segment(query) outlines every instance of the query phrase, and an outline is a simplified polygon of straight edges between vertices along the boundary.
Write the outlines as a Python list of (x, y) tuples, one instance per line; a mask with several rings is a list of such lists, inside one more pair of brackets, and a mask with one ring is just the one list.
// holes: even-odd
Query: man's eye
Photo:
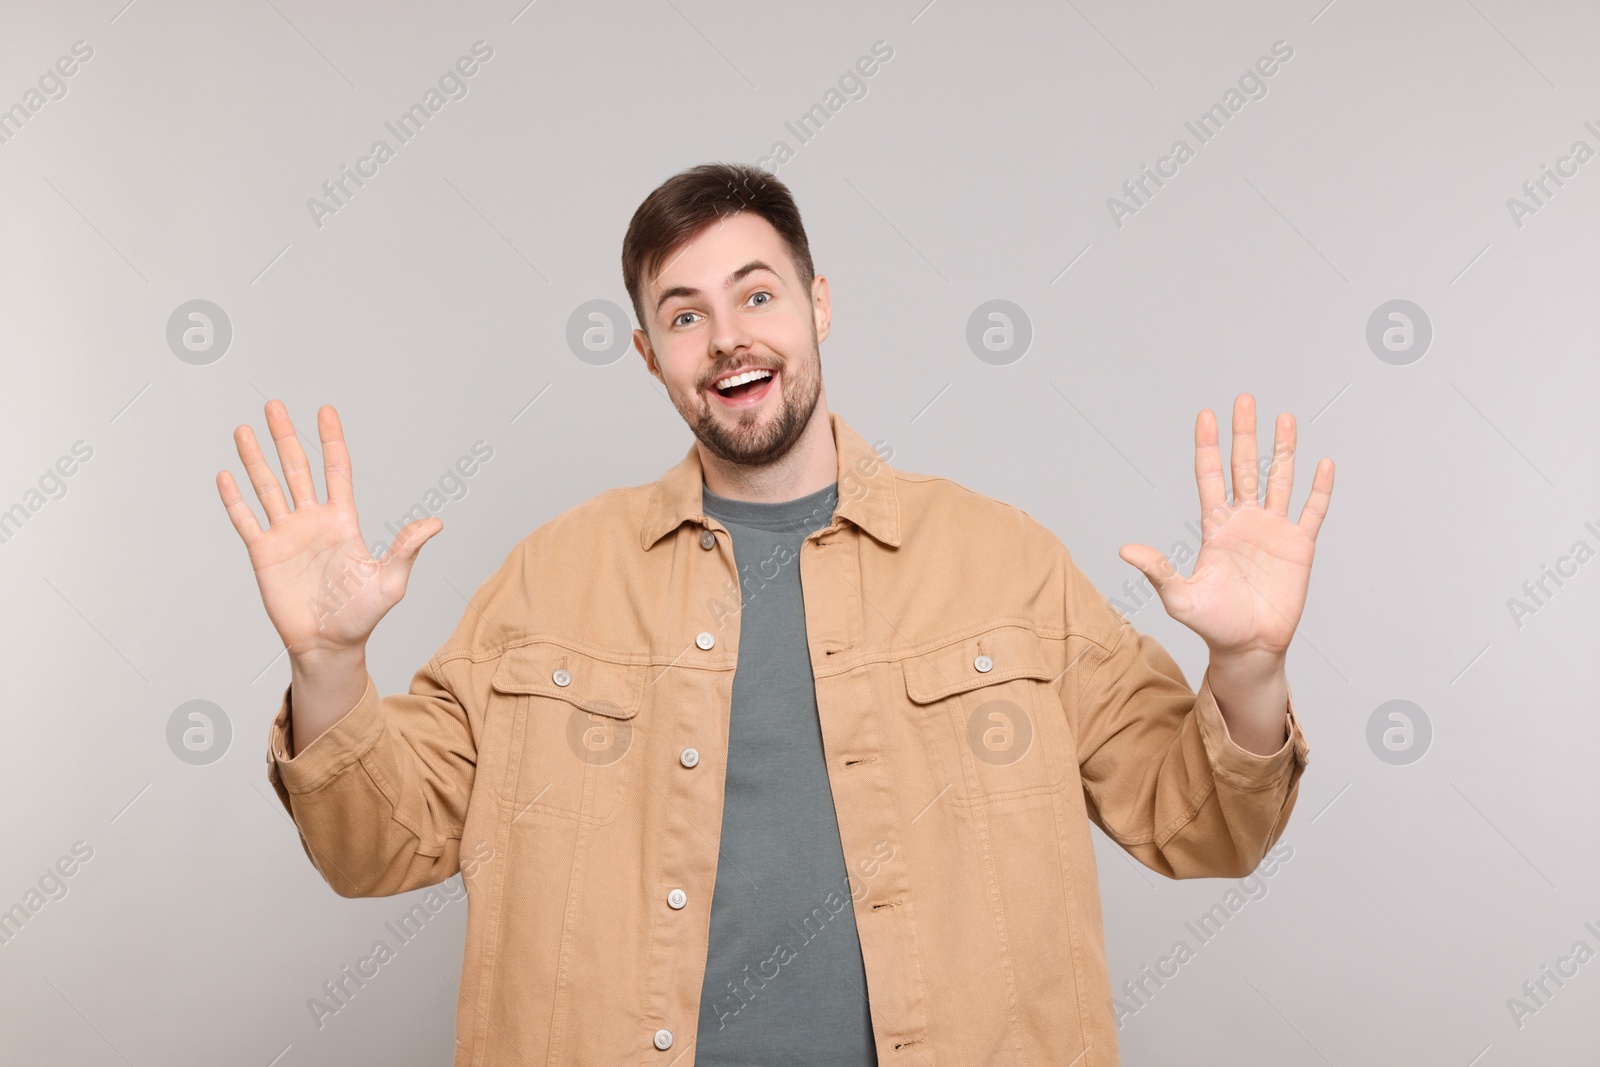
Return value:
[(754, 301), (759, 297), (766, 297), (766, 302), (770, 302), (771, 298), (771, 294), (764, 291), (760, 291), (751, 295), (750, 300)]
[(685, 317), (694, 315), (695, 313), (686, 311), (681, 313), (673, 319), (674, 325), (687, 325), (681, 321)]

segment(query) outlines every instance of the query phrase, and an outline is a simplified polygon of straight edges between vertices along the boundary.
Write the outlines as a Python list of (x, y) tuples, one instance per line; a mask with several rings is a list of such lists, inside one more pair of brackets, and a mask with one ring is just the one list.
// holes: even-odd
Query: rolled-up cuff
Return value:
[(363, 693), (354, 706), (323, 733), (291, 758), (287, 755), (292, 734), (292, 686), (286, 688), (280, 708), (269, 729), (268, 775), (275, 788), (294, 794), (305, 794), (320, 788), (366, 754), (376, 742), (384, 726), (380, 708), (381, 704), (374, 681), (368, 672)]
[(1287, 723), (1289, 735), (1280, 749), (1264, 756), (1244, 749), (1232, 739), (1210, 686), (1208, 670), (1197, 696), (1196, 712), (1206, 750), (1215, 774), (1236, 789), (1251, 791), (1279, 786), (1286, 776), (1296, 780), (1308, 762), (1309, 744), (1300, 728), (1294, 711), (1291, 691), (1287, 704)]

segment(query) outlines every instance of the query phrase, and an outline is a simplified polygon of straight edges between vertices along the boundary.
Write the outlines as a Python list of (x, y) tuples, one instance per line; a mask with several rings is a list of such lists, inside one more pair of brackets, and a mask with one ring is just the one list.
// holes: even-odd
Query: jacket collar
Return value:
[[(829, 420), (835, 443), (838, 465), (838, 484), (835, 516), (846, 518), (887, 546), (900, 545), (900, 519), (894, 473), (868, 442), (831, 410)], [(641, 531), (641, 547), (646, 550), (686, 521), (706, 523), (702, 505), (703, 472), (696, 444), (691, 444), (685, 457), (654, 484)]]

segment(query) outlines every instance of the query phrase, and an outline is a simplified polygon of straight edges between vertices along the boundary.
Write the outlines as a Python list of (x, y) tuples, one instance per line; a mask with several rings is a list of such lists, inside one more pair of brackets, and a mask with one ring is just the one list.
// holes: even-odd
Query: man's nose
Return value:
[(737, 315), (726, 314), (714, 318), (709, 336), (712, 358), (732, 359), (749, 351), (751, 343), (751, 337), (746, 325)]

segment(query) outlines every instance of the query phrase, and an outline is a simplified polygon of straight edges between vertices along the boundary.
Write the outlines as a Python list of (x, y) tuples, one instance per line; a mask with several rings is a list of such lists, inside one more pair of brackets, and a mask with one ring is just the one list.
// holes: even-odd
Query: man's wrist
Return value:
[(1269, 755), (1279, 750), (1288, 739), (1288, 686), (1284, 655), (1280, 653), (1212, 653), (1207, 675), (1211, 690), (1232, 739), (1242, 748), (1258, 755)]
[(365, 671), (365, 645), (345, 649), (295, 653), (289, 655), (292, 676), (297, 679), (311, 680), (335, 676), (341, 676), (358, 669)]
[(289, 729), (286, 733), (285, 753), (291, 759), (335, 724), (356, 705), (364, 694), (369, 678), (363, 646), (348, 651), (291, 656), (291, 672)]

